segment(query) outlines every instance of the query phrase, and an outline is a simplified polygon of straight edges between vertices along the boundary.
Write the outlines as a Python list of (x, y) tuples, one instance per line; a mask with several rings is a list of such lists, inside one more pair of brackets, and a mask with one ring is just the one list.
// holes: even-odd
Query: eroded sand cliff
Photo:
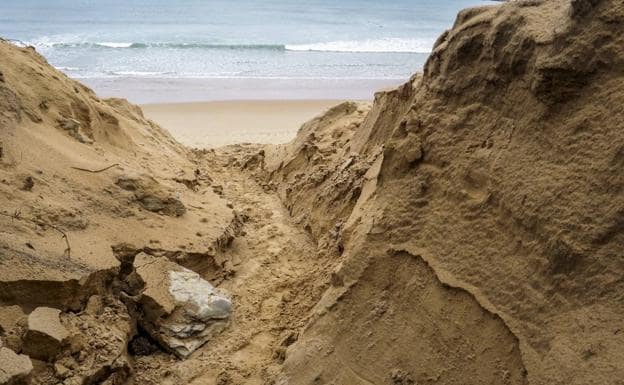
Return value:
[[(210, 151), (191, 151), (175, 143), (165, 131), (143, 118), (139, 109), (120, 100), (99, 100), (93, 93), (48, 66), (34, 51), (0, 43), (0, 122), (2, 126), (0, 250), (0, 331), (5, 355), (21, 366), (12, 371), (11, 381), (82, 383), (312, 384), (620, 384), (624, 375), (624, 264), (622, 256), (624, 241), (624, 3), (612, 0), (514, 1), (460, 12), (453, 28), (440, 37), (424, 70), (400, 88), (377, 93), (373, 104), (345, 102), (303, 125), (293, 142), (279, 146), (241, 145)], [(170, 327), (186, 303), (176, 301), (170, 271), (179, 271), (174, 262), (197, 272), (233, 303), (229, 318), (211, 318), (184, 329)], [(221, 323), (226, 323), (186, 360), (177, 360), (154, 329), (193, 338)], [(37, 319), (46, 316), (55, 330), (38, 327)]]

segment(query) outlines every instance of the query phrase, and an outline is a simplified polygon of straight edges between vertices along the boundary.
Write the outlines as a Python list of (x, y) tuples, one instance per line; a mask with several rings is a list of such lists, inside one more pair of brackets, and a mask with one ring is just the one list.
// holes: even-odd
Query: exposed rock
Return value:
[(0, 347), (0, 385), (16, 385), (25, 382), (33, 369), (32, 363), (29, 357), (25, 355), (18, 355), (12, 350), (4, 347)]
[(85, 312), (91, 315), (96, 316), (100, 315), (102, 313), (103, 309), (102, 297), (98, 295), (94, 295), (90, 297), (89, 298), (85, 308)]
[(48, 361), (57, 356), (67, 341), (69, 334), (68, 330), (61, 324), (60, 317), (60, 310), (46, 307), (37, 307), (28, 317), (28, 329), (24, 338), (23, 348), (24, 352), (33, 358)]
[(139, 304), (143, 312), (143, 318), (138, 321), (148, 333), (166, 349), (183, 358), (188, 356), (226, 326), (232, 307), (232, 303), (225, 293), (215, 288), (197, 274), (176, 264), (163, 257), (154, 257), (141, 252), (135, 259), (136, 273), (144, 283), (144, 289), (140, 298)]

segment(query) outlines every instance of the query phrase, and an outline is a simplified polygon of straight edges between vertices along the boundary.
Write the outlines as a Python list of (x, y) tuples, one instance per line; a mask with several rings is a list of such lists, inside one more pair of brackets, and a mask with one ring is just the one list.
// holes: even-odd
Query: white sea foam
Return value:
[(93, 44), (97, 45), (112, 48), (131, 48), (133, 45), (133, 43), (119, 42), (99, 42)]
[(429, 53), (434, 42), (429, 40), (423, 39), (386, 38), (384, 39), (375, 39), (355, 41), (339, 41), (305, 44), (290, 44), (285, 46), (286, 50), (293, 51), (308, 51), (331, 52), (341, 52), (362, 53), (366, 52), (377, 53)]
[(80, 71), (81, 69), (82, 68), (75, 67), (59, 66), (55, 66), (56, 69), (62, 71)]
[(169, 76), (174, 77), (178, 77), (171, 75), (176, 75), (175, 72), (168, 72), (146, 71), (108, 71), (107, 74), (115, 76), (128, 77), (165, 77)]

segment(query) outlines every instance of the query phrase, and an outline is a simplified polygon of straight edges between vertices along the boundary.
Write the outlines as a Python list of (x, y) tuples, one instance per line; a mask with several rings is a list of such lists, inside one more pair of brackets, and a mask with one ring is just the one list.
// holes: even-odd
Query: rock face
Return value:
[(144, 316), (138, 322), (148, 333), (166, 349), (183, 358), (187, 357), (198, 348), (226, 326), (232, 309), (232, 303), (226, 294), (216, 289), (197, 274), (163, 257), (155, 257), (142, 253), (136, 256), (134, 264), (138, 278), (143, 282), (144, 288), (139, 300), (139, 306)]
[(60, 310), (46, 307), (38, 307), (28, 317), (28, 329), (24, 338), (24, 344), (23, 349), (30, 357), (46, 361), (53, 359), (60, 353), (69, 336), (69, 331), (60, 323)]
[(0, 385), (15, 385), (24, 382), (33, 369), (32, 362), (28, 356), (16, 354), (13, 350), (6, 348), (0, 346)]

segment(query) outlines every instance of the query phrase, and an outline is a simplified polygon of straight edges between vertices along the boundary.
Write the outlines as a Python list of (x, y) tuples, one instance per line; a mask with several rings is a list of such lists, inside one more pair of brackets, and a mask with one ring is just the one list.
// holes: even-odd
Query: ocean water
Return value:
[(342, 85), (371, 83), (371, 87), (386, 83), (399, 83), (421, 69), (437, 36), (451, 26), (457, 12), (464, 7), (489, 4), (478, 0), (398, 0), (385, 2), (376, 0), (100, 0), (20, 0), (4, 2), (0, 14), (0, 36), (34, 46), (56, 67), (72, 77), (80, 79), (106, 94), (118, 94), (128, 90), (124, 84), (142, 81), (143, 99), (150, 94), (162, 94), (166, 88), (182, 87), (190, 79), (201, 79), (201, 85), (220, 85), (202, 98), (218, 98), (218, 91), (228, 92), (228, 84), (242, 84), (243, 79), (252, 79), (259, 85), (258, 97), (276, 90), (270, 84), (304, 84), (303, 91), (315, 88), (314, 96), (331, 97)]

